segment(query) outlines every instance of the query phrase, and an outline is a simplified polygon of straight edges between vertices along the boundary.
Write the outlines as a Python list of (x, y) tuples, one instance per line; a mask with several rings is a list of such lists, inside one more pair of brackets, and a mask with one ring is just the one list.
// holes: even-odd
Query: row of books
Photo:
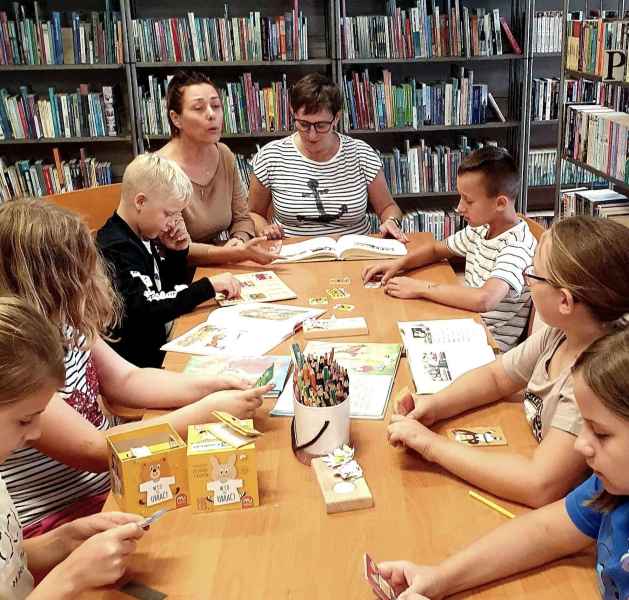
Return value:
[(405, 10), (397, 7), (395, 0), (387, 0), (387, 15), (341, 16), (341, 50), (343, 59), (374, 58), (393, 59), (406, 58), (429, 58), (445, 56), (458, 56), (465, 57), (502, 55), (503, 51), (502, 31), (514, 52), (521, 53), (521, 48), (517, 43), (505, 18), (500, 16), (499, 9), (471, 8), (461, 6), (460, 0), (448, 0), (442, 3), (431, 0), (431, 11), (429, 12), (426, 0), (416, 0), (415, 6)]
[(106, 161), (100, 161), (92, 157), (86, 157), (85, 148), (80, 149), (80, 158), (65, 161), (61, 161), (57, 149), (54, 149), (55, 163), (46, 163), (42, 160), (33, 161), (21, 160), (9, 165), (5, 158), (0, 158), (0, 199), (4, 201), (26, 196), (37, 197), (72, 191), (85, 188), (112, 184), (112, 170), (111, 163)]
[(118, 131), (112, 86), (103, 86), (101, 92), (91, 92), (88, 84), (81, 84), (76, 93), (57, 93), (54, 87), (49, 87), (47, 96), (39, 96), (29, 92), (27, 86), (20, 86), (18, 94), (12, 96), (6, 88), (0, 89), (0, 139), (27, 139), (116, 136)]
[[(528, 186), (553, 186), (556, 182), (556, 172), (557, 148), (537, 148), (529, 150), (528, 167)], [(562, 161), (562, 184), (567, 185), (598, 185), (605, 184), (606, 180), (602, 179), (586, 169), (580, 166), (570, 162)]]
[(611, 177), (629, 183), (629, 171), (626, 166), (628, 156), (629, 124), (629, 114), (616, 111), (610, 108), (599, 105), (578, 105), (567, 107), (565, 130), (564, 147), (567, 156), (584, 163)]
[(562, 11), (539, 11), (535, 13), (533, 26), (532, 51), (535, 54), (548, 53), (557, 53), (562, 51)]
[(110, 1), (106, 0), (106, 12), (80, 13), (76, 11), (66, 14), (71, 27), (62, 26), (63, 13), (56, 11), (52, 11), (48, 20), (42, 19), (39, 2), (34, 1), (32, 17), (24, 5), (17, 2), (13, 3), (13, 19), (4, 11), (0, 11), (0, 64), (29, 65), (52, 64), (82, 64), (115, 63), (122, 64), (124, 60), (124, 45), (121, 12), (112, 12), (109, 7)]
[(392, 84), (391, 71), (383, 70), (383, 81), (371, 82), (367, 68), (362, 74), (353, 71), (344, 80), (344, 122), (346, 129), (381, 129), (410, 127), (417, 128), (426, 125), (443, 125), (450, 126), (485, 123), (487, 119), (487, 103), (493, 101), (489, 94), (487, 84), (474, 84), (474, 72), (461, 67), (457, 71), (457, 75), (446, 81), (432, 83), (418, 82), (413, 78), (404, 83)]
[(526, 216), (541, 225), (545, 229), (549, 229), (552, 225), (554, 221), (554, 210), (536, 210), (534, 211), (530, 211), (526, 213)]
[(605, 189), (590, 190), (583, 188), (578, 188), (571, 190), (562, 191), (559, 204), (559, 219), (572, 216), (585, 215), (616, 220), (629, 227), (629, 198), (615, 190)]
[[(251, 73), (244, 73), (237, 82), (226, 82), (224, 88), (218, 89), (223, 109), (223, 131), (224, 135), (263, 132), (287, 131), (292, 128), (292, 116), (290, 112), (287, 80), (285, 73), (280, 81), (271, 82), (265, 87), (253, 81)], [(141, 108), (141, 115), (144, 135), (169, 135), (170, 131), (168, 123), (166, 104), (166, 92), (171, 76), (162, 81), (157, 77), (149, 76), (147, 86), (138, 86)]]
[[(627, 53), (629, 49), (629, 20), (605, 19), (606, 15), (615, 16), (615, 13), (603, 12), (601, 18), (590, 18), (584, 19), (581, 12), (568, 14), (567, 32), (566, 69), (602, 76), (606, 79), (611, 79), (619, 81), (629, 81), (629, 67), (627, 63)], [(609, 54), (610, 50), (617, 51)]]
[(531, 119), (536, 121), (553, 120), (558, 118), (560, 81), (558, 78), (534, 78), (532, 81), (532, 88)]
[(186, 17), (133, 19), (132, 24), (133, 39), (136, 59), (143, 62), (170, 62), (241, 61), (308, 60), (308, 18), (296, 10), (274, 17), (262, 17), (259, 11), (250, 12), (248, 17), (229, 17), (225, 3), (225, 16), (220, 18), (196, 16), (193, 12), (188, 12)]
[(456, 192), (456, 177), (458, 168), (465, 155), (475, 149), (488, 145), (499, 145), (494, 141), (469, 143), (467, 136), (460, 136), (457, 147), (453, 148), (440, 144), (433, 147), (427, 145), (424, 139), (419, 139), (419, 144), (411, 146), (409, 140), (405, 140), (403, 151), (395, 147), (390, 153), (379, 153), (383, 166), (384, 174), (391, 194), (402, 194), (432, 192)]
[(593, 81), (584, 78), (566, 80), (566, 102), (571, 103), (586, 103), (599, 104), (611, 108), (616, 111), (625, 112), (629, 112), (629, 87), (612, 82)]
[[(401, 222), (403, 232), (407, 233), (428, 232), (432, 233), (436, 240), (442, 240), (465, 227), (464, 219), (453, 210), (433, 209), (414, 209), (404, 212)], [(379, 233), (380, 221), (377, 215), (371, 211), (367, 213), (371, 233)]]

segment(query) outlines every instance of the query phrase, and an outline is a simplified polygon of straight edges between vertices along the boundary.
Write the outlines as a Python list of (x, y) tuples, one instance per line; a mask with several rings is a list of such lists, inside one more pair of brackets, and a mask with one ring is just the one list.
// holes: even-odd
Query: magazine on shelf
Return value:
[(396, 258), (408, 254), (404, 244), (396, 240), (351, 234), (342, 236), (337, 240), (330, 237), (318, 237), (298, 243), (283, 245), (280, 254), (281, 258), (274, 262), (295, 262), (318, 261), (347, 260), (381, 259)]
[(299, 329), (306, 319), (318, 317), (325, 310), (277, 304), (250, 303), (215, 309), (208, 317), (207, 321), (198, 325), (182, 335), (162, 346), (161, 350), (202, 355), (211, 355), (216, 354), (242, 357), (263, 355), (272, 349)]
[(416, 390), (421, 394), (431, 394), (440, 391), (466, 372), (492, 362), (495, 357), (493, 350), (488, 343), (484, 327), (472, 319), (455, 319), (423, 321), (397, 322), (403, 341)]

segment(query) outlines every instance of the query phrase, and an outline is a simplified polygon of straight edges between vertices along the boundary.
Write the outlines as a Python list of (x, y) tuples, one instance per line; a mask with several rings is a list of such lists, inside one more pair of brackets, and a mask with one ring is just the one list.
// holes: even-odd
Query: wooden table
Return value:
[[(468, 497), (471, 486), (409, 452), (389, 447), (385, 435), (387, 421), (352, 421), (351, 436), (376, 505), (371, 509), (328, 515), (313, 472), (295, 459), (290, 446), (289, 419), (267, 416), (274, 402), (268, 399), (256, 420), (256, 427), (266, 433), (257, 445), (259, 472), (260, 508), (196, 516), (189, 507), (170, 512), (143, 538), (129, 568), (128, 577), (167, 594), (169, 599), (264, 600), (353, 600), (373, 598), (362, 574), (361, 557), (366, 550), (377, 560), (408, 559), (421, 563), (435, 563), (504, 522), (505, 518)], [(399, 342), (395, 321), (478, 316), (421, 300), (400, 300), (387, 297), (381, 289), (363, 289), (360, 276), (364, 261), (339, 261), (275, 266), (274, 270), (300, 297), (291, 304), (307, 305), (309, 296), (323, 296), (331, 277), (349, 276), (351, 298), (343, 301), (357, 306), (350, 315), (365, 316), (371, 333), (347, 341)], [(459, 598), (556, 600), (560, 595), (573, 600), (597, 598), (592, 555), (584, 555), (476, 591), (460, 594)], [(501, 403), (452, 420), (438, 430), (457, 425), (501, 425), (509, 441), (508, 449), (529, 452), (536, 446), (518, 403)], [(421, 277), (438, 282), (454, 281), (454, 274), (447, 262), (417, 270)], [(182, 333), (207, 317), (207, 307), (178, 320), (176, 333)], [(405, 358), (401, 360), (392, 396), (411, 381)], [(182, 370), (190, 356), (171, 353), (166, 360), (167, 368)], [(89, 598), (130, 598), (116, 591), (95, 592)], [(519, 515), (528, 510), (500, 499), (500, 503)], [(274, 350), (273, 354), (288, 354), (289, 340)], [(477, 452), (502, 452), (504, 448), (478, 448)], [(428, 234), (413, 235), (412, 247)], [(256, 270), (251, 267), (230, 269), (234, 273)], [(107, 507), (117, 508), (112, 500)]]

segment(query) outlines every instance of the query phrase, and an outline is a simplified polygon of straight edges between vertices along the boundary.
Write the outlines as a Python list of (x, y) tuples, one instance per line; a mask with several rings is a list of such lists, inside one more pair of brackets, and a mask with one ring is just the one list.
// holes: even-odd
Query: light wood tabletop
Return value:
[[(409, 452), (389, 447), (385, 433), (393, 402), (389, 403), (386, 419), (378, 421), (352, 420), (351, 438), (375, 502), (374, 508), (328, 515), (313, 471), (293, 457), (290, 440), (290, 418), (268, 416), (274, 402), (266, 400), (254, 423), (265, 435), (256, 442), (260, 507), (212, 514), (194, 514), (189, 506), (169, 513), (145, 535), (131, 561), (127, 577), (166, 594), (169, 599), (290, 600), (373, 599), (362, 572), (362, 555), (367, 550), (375, 560), (407, 559), (426, 564), (435, 563), (504, 522), (506, 518), (467, 496), (471, 486)], [(337, 261), (331, 262), (273, 265), (273, 269), (299, 297), (288, 304), (307, 306), (309, 297), (324, 295), (330, 278), (350, 276), (349, 298), (342, 301), (357, 306), (348, 316), (365, 316), (370, 334), (333, 341), (400, 342), (395, 321), (479, 316), (421, 300), (401, 300), (387, 297), (381, 289), (364, 289), (360, 274), (367, 261)], [(457, 598), (556, 600), (560, 596), (577, 600), (597, 598), (593, 554), (585, 554), (470, 592), (459, 594)], [(508, 447), (477, 448), (477, 452), (530, 451), (536, 446), (518, 402), (503, 402), (458, 417), (438, 426), (440, 433), (453, 426), (501, 426), (508, 440)], [(415, 271), (413, 276), (439, 282), (454, 281), (453, 269), (445, 262)], [(178, 320), (175, 334), (179, 334), (207, 318), (207, 305)], [(406, 359), (401, 360), (391, 398), (411, 382)], [(165, 362), (167, 369), (182, 370), (190, 356), (170, 353)], [(96, 599), (121, 599), (130, 597), (112, 589), (84, 596)], [(527, 511), (524, 507), (499, 499), (498, 503), (519, 515)], [(272, 354), (287, 354), (292, 338), (273, 350)], [(268, 269), (269, 267), (230, 267), (232, 273)], [(410, 248), (420, 243), (428, 234), (413, 235)], [(218, 269), (207, 269), (196, 275), (217, 273)], [(105, 508), (117, 509), (111, 498)], [(300, 333), (295, 339), (304, 344)]]

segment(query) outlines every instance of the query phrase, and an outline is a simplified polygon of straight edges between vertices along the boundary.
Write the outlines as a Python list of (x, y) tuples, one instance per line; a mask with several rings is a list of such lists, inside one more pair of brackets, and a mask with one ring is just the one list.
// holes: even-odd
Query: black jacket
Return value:
[[(175, 251), (164, 249), (161, 257), (155, 242), (151, 241), (152, 255), (141, 240), (115, 211), (103, 227), (98, 231), (96, 241), (101, 252), (110, 265), (112, 280), (124, 303), (124, 313), (121, 326), (111, 334), (117, 341), (109, 344), (126, 360), (140, 367), (161, 367), (164, 355), (160, 348), (167, 340), (166, 324), (193, 309), (199, 304), (213, 297), (215, 292), (207, 276), (191, 284), (188, 277), (187, 256), (189, 250)], [(154, 255), (157, 259), (161, 288), (159, 292), (155, 281)]]

